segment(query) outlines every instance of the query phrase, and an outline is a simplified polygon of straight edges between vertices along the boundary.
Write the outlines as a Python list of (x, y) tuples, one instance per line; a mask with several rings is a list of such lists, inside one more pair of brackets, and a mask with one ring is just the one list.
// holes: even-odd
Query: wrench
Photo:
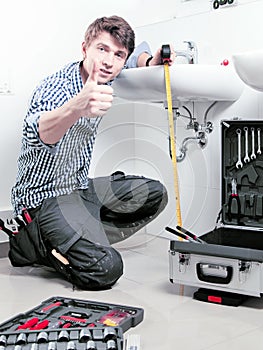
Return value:
[(257, 154), (261, 154), (261, 129), (259, 128), (257, 129), (258, 135), (258, 147)]
[(245, 135), (245, 153), (244, 162), (246, 163), (250, 161), (250, 159), (248, 155), (248, 127), (244, 127)]
[(236, 163), (236, 168), (242, 168), (243, 166), (243, 164), (241, 160), (241, 129), (237, 129), (236, 131), (238, 138), (238, 161)]
[(252, 159), (256, 159), (255, 148), (255, 132), (254, 127), (251, 127), (252, 141), (252, 152), (250, 158)]

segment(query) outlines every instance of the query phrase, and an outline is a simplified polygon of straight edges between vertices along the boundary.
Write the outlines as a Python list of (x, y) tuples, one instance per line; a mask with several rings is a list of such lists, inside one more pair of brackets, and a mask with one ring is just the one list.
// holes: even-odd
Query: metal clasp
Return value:
[(179, 272), (181, 273), (185, 273), (186, 269), (189, 264), (190, 258), (190, 254), (186, 253), (179, 253)]
[(247, 280), (248, 276), (249, 271), (250, 273), (251, 266), (251, 262), (239, 260), (238, 264), (239, 268), (239, 282), (241, 283), (243, 283)]

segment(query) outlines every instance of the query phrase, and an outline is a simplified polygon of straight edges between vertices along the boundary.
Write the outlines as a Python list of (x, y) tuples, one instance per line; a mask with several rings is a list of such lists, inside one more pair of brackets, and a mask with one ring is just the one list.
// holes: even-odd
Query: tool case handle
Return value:
[[(209, 283), (222, 284), (229, 284), (232, 278), (233, 274), (233, 270), (232, 266), (224, 266), (211, 264), (197, 263), (196, 266), (196, 272), (199, 279), (201, 281)], [(219, 276), (214, 273), (213, 275), (212, 273), (216, 268), (216, 271), (223, 271), (224, 276)], [(212, 272), (211, 273), (212, 274), (208, 273), (204, 273), (205, 268), (206, 269)]]

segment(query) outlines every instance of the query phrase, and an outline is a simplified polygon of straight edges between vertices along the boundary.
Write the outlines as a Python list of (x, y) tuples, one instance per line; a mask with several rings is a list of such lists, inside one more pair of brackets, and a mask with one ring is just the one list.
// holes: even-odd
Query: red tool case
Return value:
[(112, 304), (87, 300), (73, 299), (61, 297), (52, 297), (27, 312), (19, 314), (0, 324), (0, 348), (8, 350), (14, 349), (14, 346), (19, 345), (23, 346), (25, 350), (34, 348), (33, 344), (37, 344), (35, 348), (41, 343), (41, 350), (53, 350), (58, 349), (76, 350), (80, 349), (91, 350), (121, 350), (123, 347), (123, 332), (137, 325), (143, 320), (144, 312), (142, 308), (124, 305)]
[[(221, 200), (222, 204), (221, 221), (213, 231), (203, 234), (199, 237), (205, 242), (204, 244), (191, 241), (174, 240), (170, 242), (169, 259), (169, 273), (171, 282), (186, 285), (201, 287), (200, 295), (204, 298), (204, 290), (211, 290), (234, 293), (238, 295), (256, 296), (260, 297), (263, 290), (263, 209), (263, 150), (262, 146), (263, 124), (261, 120), (244, 121), (240, 120), (226, 120), (221, 122), (222, 160), (221, 168), (222, 174), (222, 183)], [(218, 292), (213, 300), (218, 302)]]

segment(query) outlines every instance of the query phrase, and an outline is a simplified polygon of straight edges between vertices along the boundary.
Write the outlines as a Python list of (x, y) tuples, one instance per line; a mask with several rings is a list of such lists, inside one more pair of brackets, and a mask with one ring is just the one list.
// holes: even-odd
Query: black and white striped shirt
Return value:
[[(92, 152), (98, 127), (102, 117), (92, 118), (81, 117), (66, 133), (56, 145), (46, 145), (40, 140), (38, 132), (38, 121), (42, 113), (46, 111), (50, 111), (61, 106), (79, 93), (83, 86), (80, 71), (80, 62), (75, 62), (68, 65), (59, 71), (43, 80), (40, 85), (36, 88), (31, 99), (27, 115), (24, 121), (21, 151), (18, 161), (18, 171), (15, 185), (12, 189), (11, 198), (15, 213), (20, 214), (23, 207), (32, 208), (36, 208), (47, 198), (56, 197), (61, 195), (68, 194), (77, 189), (84, 189), (88, 187), (88, 175)], [(147, 43), (143, 42), (135, 51), (130, 58), (128, 68), (136, 67), (137, 58), (141, 52), (150, 52)]]

